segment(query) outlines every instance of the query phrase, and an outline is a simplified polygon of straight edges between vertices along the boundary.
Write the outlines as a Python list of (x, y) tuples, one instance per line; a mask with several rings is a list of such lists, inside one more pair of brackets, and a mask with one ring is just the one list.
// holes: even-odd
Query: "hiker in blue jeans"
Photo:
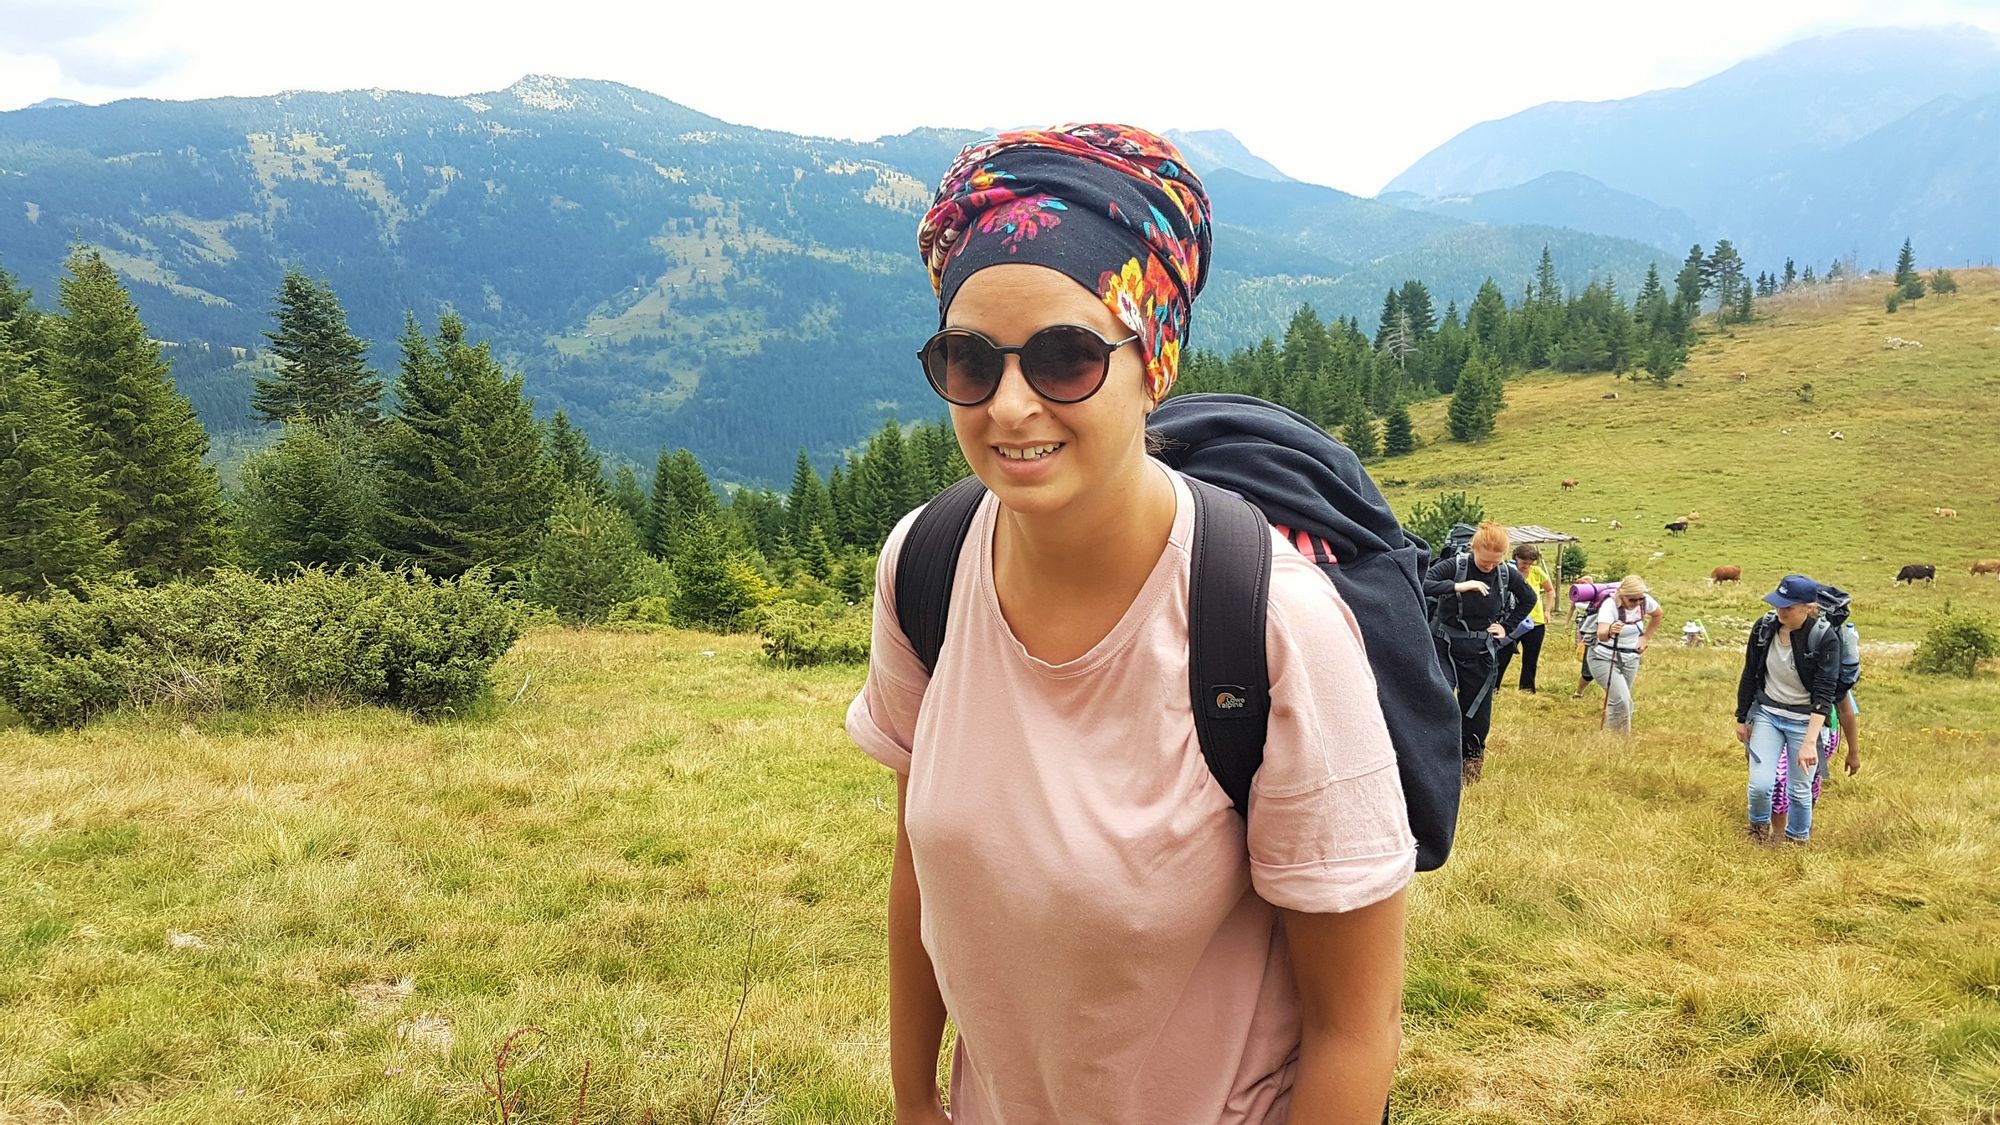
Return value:
[(1812, 812), (1812, 781), (1818, 762), (1820, 732), (1838, 689), (1842, 647), (1836, 630), (1818, 618), (1819, 584), (1804, 575), (1789, 575), (1764, 600), (1775, 608), (1752, 627), (1740, 678), (1736, 711), (1738, 741), (1745, 744), (1749, 765), (1748, 833), (1753, 842), (1770, 843), (1773, 796), (1780, 758), (1788, 760), (1786, 840), (1801, 845), (1810, 838)]

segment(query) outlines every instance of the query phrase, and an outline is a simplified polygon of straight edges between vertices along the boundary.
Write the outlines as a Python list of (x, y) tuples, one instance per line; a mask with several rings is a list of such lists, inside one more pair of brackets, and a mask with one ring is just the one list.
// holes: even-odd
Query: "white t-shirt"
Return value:
[[(1811, 696), (1794, 663), (1792, 643), (1781, 644), (1779, 636), (1774, 636), (1766, 654), (1764, 693), (1773, 704), (1779, 705), (1776, 709), (1792, 717), (1807, 718), (1811, 711)], [(1799, 638), (1795, 631), (1790, 640), (1795, 644)]]
[(1598, 611), (1595, 622), (1600, 625), (1615, 624), (1617, 628), (1608, 641), (1600, 640), (1596, 644), (1607, 653), (1615, 646), (1620, 653), (1636, 653), (1639, 648), (1639, 639), (1643, 635), (1645, 618), (1661, 611), (1661, 604), (1648, 594), (1641, 609), (1621, 611), (1616, 597), (1607, 598)]

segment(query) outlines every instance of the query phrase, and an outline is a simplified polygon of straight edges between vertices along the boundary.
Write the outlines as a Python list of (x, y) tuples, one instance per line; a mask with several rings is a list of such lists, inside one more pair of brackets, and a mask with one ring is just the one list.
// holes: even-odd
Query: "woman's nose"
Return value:
[(1029, 384), (1021, 367), (1019, 357), (1014, 354), (1003, 357), (1004, 363), (1000, 381), (989, 404), (989, 413), (995, 421), (1003, 426), (1012, 427), (1031, 418), (1042, 410), (1042, 398)]

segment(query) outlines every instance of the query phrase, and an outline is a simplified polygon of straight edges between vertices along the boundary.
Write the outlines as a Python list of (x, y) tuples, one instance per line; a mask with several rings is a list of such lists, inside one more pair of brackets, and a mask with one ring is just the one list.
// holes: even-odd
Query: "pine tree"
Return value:
[(1481, 285), (1468, 312), (1467, 325), (1471, 333), (1473, 346), (1491, 356), (1501, 355), (1504, 348), (1509, 316), (1505, 296), (1492, 278), (1488, 277)]
[(1894, 284), (1900, 288), (1907, 288), (1910, 282), (1918, 279), (1911, 240), (1906, 238), (1898, 256), (1894, 278)]
[(383, 516), (378, 538), (391, 556), (441, 577), (454, 577), (476, 566), (490, 566), (503, 581), (515, 578), (544, 533), (554, 498), (554, 474), (542, 448), (542, 431), (523, 392), (523, 378), (503, 371), (485, 343), (474, 346), (465, 339), (463, 322), (446, 313), (434, 341), (424, 339), (412, 320), (403, 340), (403, 367), (398, 380), (398, 409), (379, 442)]
[(1707, 288), (1707, 265), (1709, 260), (1699, 243), (1692, 246), (1676, 279), (1676, 299), (1687, 310), (1690, 320), (1698, 311)]
[(558, 409), (550, 418), (545, 427), (546, 454), (559, 487), (574, 486), (583, 488), (596, 500), (609, 500), (610, 494), (603, 476), (602, 458), (592, 447), (586, 435), (571, 423), (565, 411)]
[(32, 302), (32, 295), (27, 289), (19, 287), (15, 277), (0, 268), (0, 331), (11, 333), (14, 349), (28, 366), (41, 367), (42, 333), (45, 318)]
[(1687, 346), (1677, 334), (1665, 333), (1653, 337), (1649, 342), (1643, 364), (1645, 369), (1659, 386), (1666, 386), (1670, 378), (1684, 366), (1687, 356)]
[(47, 362), (52, 379), (75, 406), (89, 474), (103, 482), (100, 512), (121, 561), (142, 583), (155, 584), (200, 572), (221, 560), (225, 544), (222, 496), (215, 471), (203, 461), (209, 442), (187, 399), (175, 391), (158, 345), (152, 341), (122, 283), (97, 252), (77, 249), (66, 264), (71, 275), (60, 280), (62, 314), (49, 331)]
[(1534, 296), (1534, 303), (1547, 308), (1553, 308), (1562, 304), (1562, 291), (1549, 247), (1545, 244), (1542, 251), (1537, 273)]
[(1383, 308), (1378, 320), (1378, 327), (1374, 339), (1374, 346), (1379, 350), (1385, 347), (1392, 331), (1400, 331), (1403, 326), (1400, 292), (1391, 288), (1386, 295)]
[(1416, 450), (1416, 440), (1413, 425), (1406, 406), (1398, 402), (1386, 416), (1383, 453), (1387, 456), (1392, 457), (1406, 455)]
[(1374, 460), (1380, 456), (1380, 447), (1373, 417), (1357, 402), (1352, 408), (1339, 434), (1340, 440), (1361, 460), (1365, 462)]
[(815, 525), (824, 529), (830, 522), (830, 512), (824, 487), (805, 450), (801, 448), (795, 463), (795, 470), (786, 505), (789, 533), (795, 546), (806, 544)]
[(1410, 335), (1415, 343), (1420, 344), (1431, 339), (1437, 330), (1437, 320), (1431, 296), (1427, 288), (1421, 281), (1413, 279), (1405, 282), (1399, 294), (1399, 309), (1408, 325)]
[(647, 497), (631, 465), (620, 463), (611, 490), (610, 499), (628, 518), (636, 532), (643, 527), (648, 504)]
[(639, 595), (647, 559), (629, 519), (611, 502), (594, 494), (586, 485), (566, 484), (529, 563), (521, 593), (531, 601), (552, 608), (565, 622), (585, 624), (603, 623), (612, 608)]
[(814, 523), (808, 530), (808, 536), (800, 557), (807, 572), (820, 581), (830, 581), (836, 564), (836, 559), (827, 535), (820, 525)]
[(727, 553), (713, 515), (705, 509), (695, 509), (677, 532), (673, 561), (676, 589), (669, 608), (675, 623), (686, 627), (725, 631), (738, 627), (745, 612), (757, 606), (760, 592), (753, 580), (756, 575)]
[(1717, 319), (1718, 328), (1734, 320), (1747, 319), (1748, 315), (1741, 291), (1748, 287), (1742, 259), (1728, 239), (1718, 241), (1704, 264), (1704, 279), (1708, 288), (1714, 292), (1718, 300)]
[(1780, 283), (1780, 291), (1788, 291), (1792, 290), (1800, 277), (1794, 260), (1788, 257), (1785, 262), (1783, 274)]
[(302, 412), (313, 423), (324, 424), (337, 418), (366, 430), (380, 424), (381, 382), (366, 362), (367, 344), (349, 332), (345, 312), (329, 285), (311, 280), (294, 267), (284, 274), (277, 299), (278, 331), (264, 334), (272, 342), (268, 350), (278, 358), (278, 370), (272, 377), (256, 377), (252, 405), (266, 422), (281, 423)]
[(1475, 352), (1460, 375), (1447, 410), (1448, 429), (1454, 440), (1465, 442), (1481, 440), (1492, 433), (1503, 395), (1499, 378), (1485, 355)]
[[(75, 411), (67, 398), (30, 365), (14, 334), (20, 317), (0, 319), (0, 530), (0, 595), (42, 595), (52, 587), (79, 593), (86, 582), (108, 575), (117, 566), (117, 553), (111, 548), (97, 505), (97, 482), (84, 469)], [(0, 295), (4, 295), (5, 278), (0, 278)]]
[(1929, 287), (1931, 292), (1941, 295), (1955, 294), (1958, 290), (1958, 286), (1954, 277), (1947, 269), (1939, 268), (1930, 276)]
[(698, 514), (708, 520), (712, 531), (721, 538), (721, 507), (710, 481), (695, 455), (683, 447), (670, 454), (663, 451), (659, 460), (651, 503), (645, 525), (646, 547), (657, 556), (670, 560), (678, 557), (680, 536)]
[(376, 559), (382, 552), (373, 535), (378, 520), (377, 487), (365, 458), (359, 434), (344, 419), (318, 426), (301, 413), (286, 424), (281, 440), (246, 461), (238, 502), (245, 554), (251, 565), (266, 574), (287, 574), (295, 565), (336, 567)]

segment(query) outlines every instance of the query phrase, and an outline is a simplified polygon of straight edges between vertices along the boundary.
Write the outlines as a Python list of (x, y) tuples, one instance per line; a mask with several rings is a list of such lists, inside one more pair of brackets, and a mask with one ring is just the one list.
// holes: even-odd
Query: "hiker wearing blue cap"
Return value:
[(1748, 803), (1749, 837), (1757, 843), (1770, 842), (1773, 798), (1780, 758), (1788, 761), (1786, 839), (1802, 845), (1810, 836), (1812, 809), (1812, 778), (1817, 767), (1819, 735), (1838, 688), (1841, 658), (1838, 633), (1818, 617), (1821, 585), (1805, 575), (1788, 575), (1764, 600), (1775, 608), (1752, 626), (1736, 705), (1737, 739), (1746, 746), (1749, 769)]

